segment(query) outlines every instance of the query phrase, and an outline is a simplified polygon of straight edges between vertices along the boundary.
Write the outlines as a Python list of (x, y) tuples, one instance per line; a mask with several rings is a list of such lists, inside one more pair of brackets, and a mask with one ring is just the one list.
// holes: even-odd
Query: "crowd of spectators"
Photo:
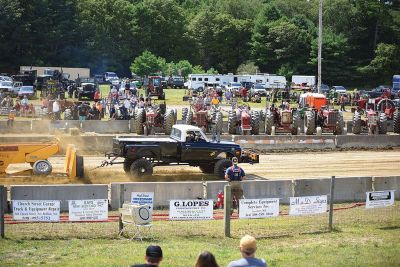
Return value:
[[(261, 258), (256, 258), (255, 255), (257, 249), (256, 240), (255, 238), (249, 235), (245, 235), (240, 241), (239, 250), (241, 255), (240, 259), (230, 262), (226, 267), (266, 267), (267, 265), (266, 261)], [(144, 259), (145, 259), (145, 264), (135, 264), (131, 267), (155, 267), (160, 266), (164, 256), (161, 247), (157, 245), (151, 245), (147, 247)], [(215, 257), (210, 251), (204, 251), (199, 254), (195, 263), (195, 267), (219, 267), (219, 266)]]

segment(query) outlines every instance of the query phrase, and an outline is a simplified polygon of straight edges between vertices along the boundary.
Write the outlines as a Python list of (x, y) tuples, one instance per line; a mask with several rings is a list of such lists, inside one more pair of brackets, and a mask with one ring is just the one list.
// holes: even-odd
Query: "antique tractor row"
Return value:
[[(357, 109), (353, 116), (353, 125), (352, 132), (355, 134), (360, 134), (364, 131), (366, 131), (370, 134), (386, 134), (387, 132), (388, 122), (387, 122), (389, 118), (385, 112), (374, 111), (373, 109), (368, 110), (365, 115), (365, 119), (362, 120), (363, 110)], [(398, 108), (392, 113), (393, 125), (393, 132), (400, 134), (400, 112)]]
[(203, 129), (204, 132), (211, 133), (216, 133), (221, 134), (223, 125), (223, 115), (219, 108), (213, 107), (209, 109), (205, 109), (201, 108), (202, 109), (193, 108), (192, 106), (189, 108), (182, 108), (182, 119), (186, 125), (195, 125)]
[(157, 104), (143, 108), (139, 108), (135, 110), (134, 115), (135, 126), (137, 134), (143, 134), (148, 135), (155, 132), (156, 128), (160, 129), (161, 128), (164, 133), (168, 135), (171, 133), (173, 124), (176, 124), (177, 118), (177, 111), (174, 109), (167, 109), (165, 102)]
[(244, 105), (233, 109), (228, 112), (228, 134), (241, 134), (245, 135), (250, 134), (257, 135), (259, 134), (260, 124), (261, 119), (259, 111), (250, 110), (249, 106)]

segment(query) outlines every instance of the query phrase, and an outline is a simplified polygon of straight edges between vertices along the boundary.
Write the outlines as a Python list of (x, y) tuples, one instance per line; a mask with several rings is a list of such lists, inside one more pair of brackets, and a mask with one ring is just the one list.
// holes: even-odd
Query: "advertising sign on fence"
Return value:
[(208, 220), (213, 218), (213, 200), (170, 200), (169, 217), (170, 220)]
[(366, 208), (379, 208), (394, 205), (394, 191), (396, 190), (389, 190), (387, 191), (381, 191), (367, 192), (366, 195)]
[(151, 207), (151, 210), (153, 210), (154, 196), (154, 192), (132, 192), (131, 197), (131, 203), (137, 205), (147, 205)]
[(325, 213), (327, 210), (327, 198), (326, 194), (321, 196), (317, 196), (295, 197), (290, 197), (290, 204), (289, 215), (309, 215), (314, 214)]
[(59, 221), (60, 219), (60, 200), (14, 200), (13, 203), (13, 220), (36, 221), (44, 222)]
[(94, 199), (90, 200), (69, 200), (69, 221), (102, 221), (108, 219), (108, 199)]
[(279, 215), (279, 198), (267, 198), (263, 199), (240, 199), (239, 204), (239, 218), (263, 218), (274, 217)]

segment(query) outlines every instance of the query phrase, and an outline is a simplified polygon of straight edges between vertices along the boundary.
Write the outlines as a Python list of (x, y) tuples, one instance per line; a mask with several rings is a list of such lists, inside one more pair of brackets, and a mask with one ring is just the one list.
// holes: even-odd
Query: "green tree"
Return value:
[(259, 68), (255, 64), (255, 63), (251, 61), (247, 61), (243, 63), (237, 68), (236, 74), (252, 74), (260, 72)]
[(375, 56), (367, 66), (359, 68), (359, 71), (367, 77), (369, 77), (369, 84), (379, 85), (380, 84), (390, 84), (393, 74), (400, 73), (400, 46), (391, 44), (380, 43), (376, 49)]
[(137, 75), (142, 76), (154, 75), (155, 73), (162, 72), (166, 70), (166, 64), (167, 66), (165, 59), (156, 56), (149, 51), (145, 50), (140, 56), (136, 57), (131, 65), (130, 70)]

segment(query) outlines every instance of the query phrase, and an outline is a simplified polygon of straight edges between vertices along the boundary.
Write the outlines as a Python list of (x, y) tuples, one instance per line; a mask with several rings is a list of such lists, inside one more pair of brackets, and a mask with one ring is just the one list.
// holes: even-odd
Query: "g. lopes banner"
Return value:
[(170, 200), (169, 217), (170, 220), (208, 220), (213, 218), (213, 200)]

